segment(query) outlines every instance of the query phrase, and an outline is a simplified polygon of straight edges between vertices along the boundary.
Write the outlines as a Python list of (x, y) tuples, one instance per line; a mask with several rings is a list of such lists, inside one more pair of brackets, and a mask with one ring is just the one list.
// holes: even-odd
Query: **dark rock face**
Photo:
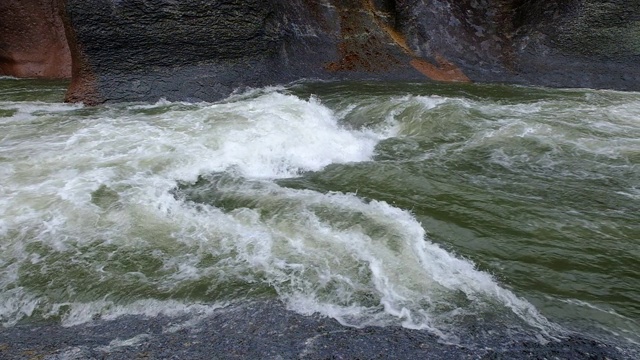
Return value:
[(222, 98), (237, 88), (285, 83), (303, 78), (320, 79), (377, 79), (384, 80), (501, 82), (562, 87), (584, 87), (640, 90), (640, 1), (610, 0), (219, 0), (59, 0), (66, 3), (67, 31), (72, 32), (74, 60), (78, 59), (74, 80), (68, 99), (93, 103), (109, 101), (152, 101), (162, 97), (169, 100), (208, 101)]
[(20, 77), (43, 78), (71, 78), (71, 57), (59, 11), (57, 0), (1, 0), (0, 5), (0, 75)]
[(501, 82), (561, 87), (612, 88), (626, 90), (640, 90), (639, 42), (640, 24), (640, 1), (601, 0), (472, 0), (464, 1), (442, 0), (432, 2), (431, 8), (408, 3), (407, 13), (419, 18), (434, 18), (436, 22), (413, 22), (407, 19), (404, 23), (410, 24), (406, 29), (412, 45), (424, 56), (436, 52), (456, 61), (457, 65), (474, 81), (489, 82), (497, 81)]
[(269, 84), (284, 83), (303, 78), (365, 78), (375, 74), (375, 78), (418, 78), (422, 76), (410, 67), (406, 55), (377, 24), (376, 18), (370, 11), (363, 9), (363, 2), (359, 0), (342, 1), (336, 6), (327, 1), (283, 0), (231, 0), (221, 1), (199, 0), (184, 2), (164, 0), (145, 1), (127, 0), (119, 1), (97, 0), (91, 1), (69, 0), (67, 6), (71, 26), (77, 35), (78, 43), (96, 79), (96, 85), (102, 101), (152, 100), (164, 97), (170, 100), (215, 100), (227, 95), (234, 89), (246, 86), (257, 87)]

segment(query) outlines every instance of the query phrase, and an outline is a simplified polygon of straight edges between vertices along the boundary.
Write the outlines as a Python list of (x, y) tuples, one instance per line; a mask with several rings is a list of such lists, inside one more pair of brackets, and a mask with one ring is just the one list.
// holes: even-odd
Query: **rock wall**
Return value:
[(558, 87), (612, 88), (626, 90), (640, 90), (640, 0), (434, 0), (430, 1), (418, 0), (402, 1), (404, 15), (400, 23), (410, 42), (410, 46), (420, 55), (429, 57), (438, 54), (453, 60), (474, 82), (500, 82)]
[(38, 78), (70, 78), (72, 65), (70, 54), (57, 0), (1, 0), (0, 5), (0, 75), (8, 76)]
[[(64, 68), (50, 59), (64, 59), (54, 54), (53, 40), (62, 38), (61, 32), (52, 30), (64, 22), (73, 61), (73, 80), (67, 96), (67, 101), (81, 101), (92, 104), (105, 102), (170, 100), (209, 101), (220, 99), (238, 88), (280, 84), (301, 79), (352, 80), (366, 79), (387, 80), (477, 82), (494, 82), (561, 87), (580, 87), (640, 90), (640, 0), (189, 0), (28, 0), (24, 2), (5, 0), (12, 12), (0, 11), (0, 27), (14, 29), (0, 36), (0, 68), (7, 74), (22, 74), (17, 69), (36, 69), (36, 64), (50, 64), (46, 69)], [(26, 39), (38, 38), (33, 34), (47, 34), (33, 44)], [(63, 20), (50, 18), (58, 9)], [(50, 74), (51, 70), (37, 70), (42, 74)]]
[(89, 0), (67, 0), (67, 8), (71, 26), (76, 35), (82, 58), (87, 59), (99, 95), (97, 101), (152, 101), (161, 97), (171, 100), (201, 101), (218, 99), (238, 88), (289, 82), (303, 78), (334, 79), (357, 79), (373, 77), (383, 79), (416, 79), (424, 77), (410, 65), (410, 58), (379, 24), (379, 19), (369, 1), (355, 0), (222, 0), (218, 1), (204, 0), (181, 1), (161, 0)]

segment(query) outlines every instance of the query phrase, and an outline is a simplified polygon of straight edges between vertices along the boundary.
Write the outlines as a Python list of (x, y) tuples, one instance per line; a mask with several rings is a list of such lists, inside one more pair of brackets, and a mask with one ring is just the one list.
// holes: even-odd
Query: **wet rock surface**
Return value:
[(352, 0), (333, 3), (327, 1), (241, 0), (212, 1), (200, 0), (186, 2), (164, 1), (71, 1), (67, 3), (70, 24), (77, 37), (78, 50), (87, 61), (100, 96), (100, 101), (152, 101), (162, 97), (171, 100), (204, 101), (217, 100), (238, 89), (290, 82), (304, 78), (327, 79), (370, 78), (373, 73), (380, 79), (413, 79), (423, 77), (410, 66), (406, 56), (376, 24), (373, 14), (364, 10), (360, 0)]
[[(71, 327), (62, 327), (58, 325), (25, 325), (2, 329), (0, 333), (0, 357), (4, 359), (243, 359), (414, 359), (422, 358), (441, 359), (632, 359), (639, 354), (636, 349), (614, 346), (576, 335), (544, 344), (518, 334), (512, 334), (508, 337), (485, 338), (473, 346), (445, 344), (429, 332), (392, 327), (369, 327), (360, 329), (345, 327), (333, 320), (315, 315), (305, 316), (286, 310), (279, 302), (264, 301), (236, 305), (216, 310), (206, 316), (158, 317), (124, 316), (111, 321), (102, 320)], [(472, 330), (481, 335), (481, 330)]]
[(385, 80), (479, 82), (497, 82), (558, 87), (580, 87), (640, 90), (640, 1), (610, 0), (341, 0), (221, 0), (174, 1), (170, 0), (7, 0), (0, 3), (0, 74), (21, 77), (66, 78), (74, 74), (67, 101), (95, 104), (104, 102), (172, 100), (215, 101), (238, 89), (285, 83), (302, 79), (343, 80)]
[(2, 0), (0, 4), (0, 75), (19, 77), (38, 78), (49, 78), (54, 79), (71, 77), (71, 58), (57, 0)]
[(181, 1), (163, 0), (66, 0), (67, 29), (74, 33), (72, 51), (84, 70), (74, 75), (74, 83), (82, 82), (90, 95), (83, 98), (84, 90), (71, 90), (68, 100), (92, 103), (127, 101), (153, 101), (159, 99), (195, 101), (213, 101), (226, 96), (235, 89), (285, 83), (301, 79), (347, 80), (370, 79), (386, 80), (499, 82), (560, 87), (583, 87), (640, 90), (640, 36), (640, 1), (600, 0), (436, 0), (432, 1), (412, 0), (268, 0)]

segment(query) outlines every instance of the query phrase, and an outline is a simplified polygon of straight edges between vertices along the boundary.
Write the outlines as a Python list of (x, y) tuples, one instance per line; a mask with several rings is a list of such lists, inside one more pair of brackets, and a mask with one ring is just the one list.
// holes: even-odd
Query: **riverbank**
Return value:
[(637, 350), (624, 345), (604, 343), (576, 334), (544, 344), (518, 333), (507, 336), (489, 336), (493, 332), (502, 332), (499, 328), (467, 328), (468, 335), (484, 339), (475, 346), (442, 343), (439, 338), (429, 332), (396, 327), (375, 327), (355, 328), (343, 326), (333, 319), (317, 315), (305, 316), (288, 310), (278, 301), (254, 301), (217, 309), (208, 314), (186, 314), (174, 317), (160, 316), (155, 317), (125, 316), (110, 321), (98, 320), (71, 327), (49, 324), (17, 326), (0, 331), (0, 356), (4, 359), (178, 359), (543, 359), (634, 359), (640, 354)]

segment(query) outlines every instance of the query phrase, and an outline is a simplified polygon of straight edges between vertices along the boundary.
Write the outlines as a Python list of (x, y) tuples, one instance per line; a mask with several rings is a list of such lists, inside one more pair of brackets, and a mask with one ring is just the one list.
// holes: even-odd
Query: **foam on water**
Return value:
[(161, 301), (150, 299), (148, 300), (138, 300), (127, 304), (121, 305), (117, 304), (112, 301), (96, 301), (85, 303), (58, 303), (51, 307), (52, 316), (58, 315), (62, 308), (68, 308), (71, 310), (66, 312), (62, 322), (62, 326), (72, 326), (84, 323), (99, 315), (101, 319), (108, 320), (112, 320), (124, 315), (140, 315), (150, 317), (155, 317), (160, 315), (169, 316), (173, 316), (190, 315), (190, 319), (200, 319), (227, 305), (223, 303), (215, 304), (197, 304), (199, 303), (188, 304), (178, 301), (169, 300)]
[[(411, 214), (382, 202), (362, 200), (353, 195), (336, 193), (322, 194), (312, 191), (281, 188), (273, 183), (226, 179), (223, 175), (221, 179), (212, 179), (207, 190), (217, 192), (220, 196), (214, 201), (238, 204), (236, 208), (227, 208), (224, 215), (218, 213), (216, 207), (207, 207), (208, 219), (226, 216), (225, 220), (215, 220), (219, 224), (236, 224), (214, 247), (218, 253), (238, 253), (234, 261), (249, 263), (288, 303), (290, 308), (303, 313), (319, 312), (334, 317), (344, 324), (355, 326), (401, 324), (405, 327), (427, 329), (445, 336), (453, 335), (458, 317), (473, 316), (495, 312), (497, 308), (506, 307), (522, 319), (545, 332), (553, 328), (532, 306), (501, 287), (488, 274), (477, 271), (471, 263), (454, 257), (434, 244), (425, 241), (425, 232)], [(206, 203), (199, 195), (203, 189), (195, 189), (195, 202)], [(201, 246), (212, 246), (209, 235)]]
[(445, 136), (447, 141), (432, 152), (420, 154), (423, 159), (435, 156), (453, 156), (466, 152), (490, 150), (494, 162), (514, 170), (526, 164), (534, 164), (557, 172), (567, 163), (561, 160), (569, 151), (578, 153), (606, 167), (611, 166), (600, 157), (620, 161), (619, 166), (632, 167), (640, 158), (640, 144), (638, 126), (638, 102), (625, 99), (594, 102), (588, 99), (584, 104), (576, 104), (575, 99), (544, 99), (528, 103), (502, 104), (467, 98), (448, 98), (436, 96), (408, 96), (398, 112), (400, 135), (427, 138), (434, 136)]
[[(182, 212), (182, 207), (169, 192), (176, 184), (176, 180), (193, 181), (198, 175), (219, 171), (229, 171), (251, 177), (272, 178), (294, 176), (302, 171), (317, 170), (333, 162), (362, 161), (370, 157), (379, 135), (371, 131), (348, 131), (341, 129), (331, 111), (314, 100), (303, 101), (295, 97), (272, 92), (257, 98), (237, 102), (181, 108), (182, 104), (159, 103), (153, 106), (108, 107), (62, 124), (50, 120), (61, 112), (77, 110), (80, 106), (42, 103), (2, 103), (3, 108), (18, 110), (10, 117), (3, 118), (2, 156), (10, 165), (3, 168), (0, 205), (2, 245), (2, 285), (3, 307), (2, 314), (5, 324), (10, 324), (42, 307), (52, 309), (56, 306), (20, 287), (21, 267), (30, 262), (37, 265), (53, 254), (32, 254), (26, 247), (36, 244), (61, 252), (97, 242), (134, 245), (149, 242), (141, 233), (150, 228), (172, 241), (171, 231), (179, 229), (183, 225), (166, 219), (168, 211)], [(116, 200), (104, 208), (91, 195), (102, 187), (113, 191)], [(71, 311), (71, 324), (91, 317), (91, 311)], [(179, 271), (171, 275), (175, 281), (189, 277), (188, 264), (179, 264)], [(169, 107), (155, 116), (140, 116), (136, 110)], [(34, 121), (51, 129), (45, 132), (32, 125)], [(80, 305), (69, 303), (72, 308)]]
[[(57, 104), (22, 103), (15, 114), (2, 120), (1, 129), (6, 135), (0, 147), (0, 159), (10, 165), (0, 172), (0, 319), (7, 326), (29, 316), (59, 317), (67, 326), (87, 321), (98, 315), (107, 318), (124, 314), (156, 315), (191, 306), (222, 293), (237, 283), (270, 288), (293, 309), (305, 313), (320, 312), (353, 326), (396, 324), (449, 335), (464, 316), (481, 316), (507, 309), (524, 323), (546, 332), (554, 328), (531, 305), (502, 287), (488, 274), (478, 271), (471, 262), (454, 256), (428, 241), (424, 230), (412, 214), (381, 201), (366, 201), (353, 194), (329, 193), (283, 188), (272, 180), (297, 176), (304, 172), (320, 170), (329, 164), (368, 161), (373, 157), (376, 143), (398, 132), (395, 113), (382, 123), (351, 130), (340, 125), (340, 118), (314, 98), (307, 100), (273, 91), (224, 103), (192, 105), (162, 102), (152, 106), (108, 106), (87, 112), (73, 113), (79, 107)], [(203, 195), (196, 189), (173, 192), (178, 183), (195, 183), (201, 175), (206, 180)], [(68, 112), (73, 121), (58, 122), (55, 118), (59, 112)], [(436, 97), (426, 107), (435, 108), (445, 101)], [(199, 286), (206, 289), (193, 296)]]

